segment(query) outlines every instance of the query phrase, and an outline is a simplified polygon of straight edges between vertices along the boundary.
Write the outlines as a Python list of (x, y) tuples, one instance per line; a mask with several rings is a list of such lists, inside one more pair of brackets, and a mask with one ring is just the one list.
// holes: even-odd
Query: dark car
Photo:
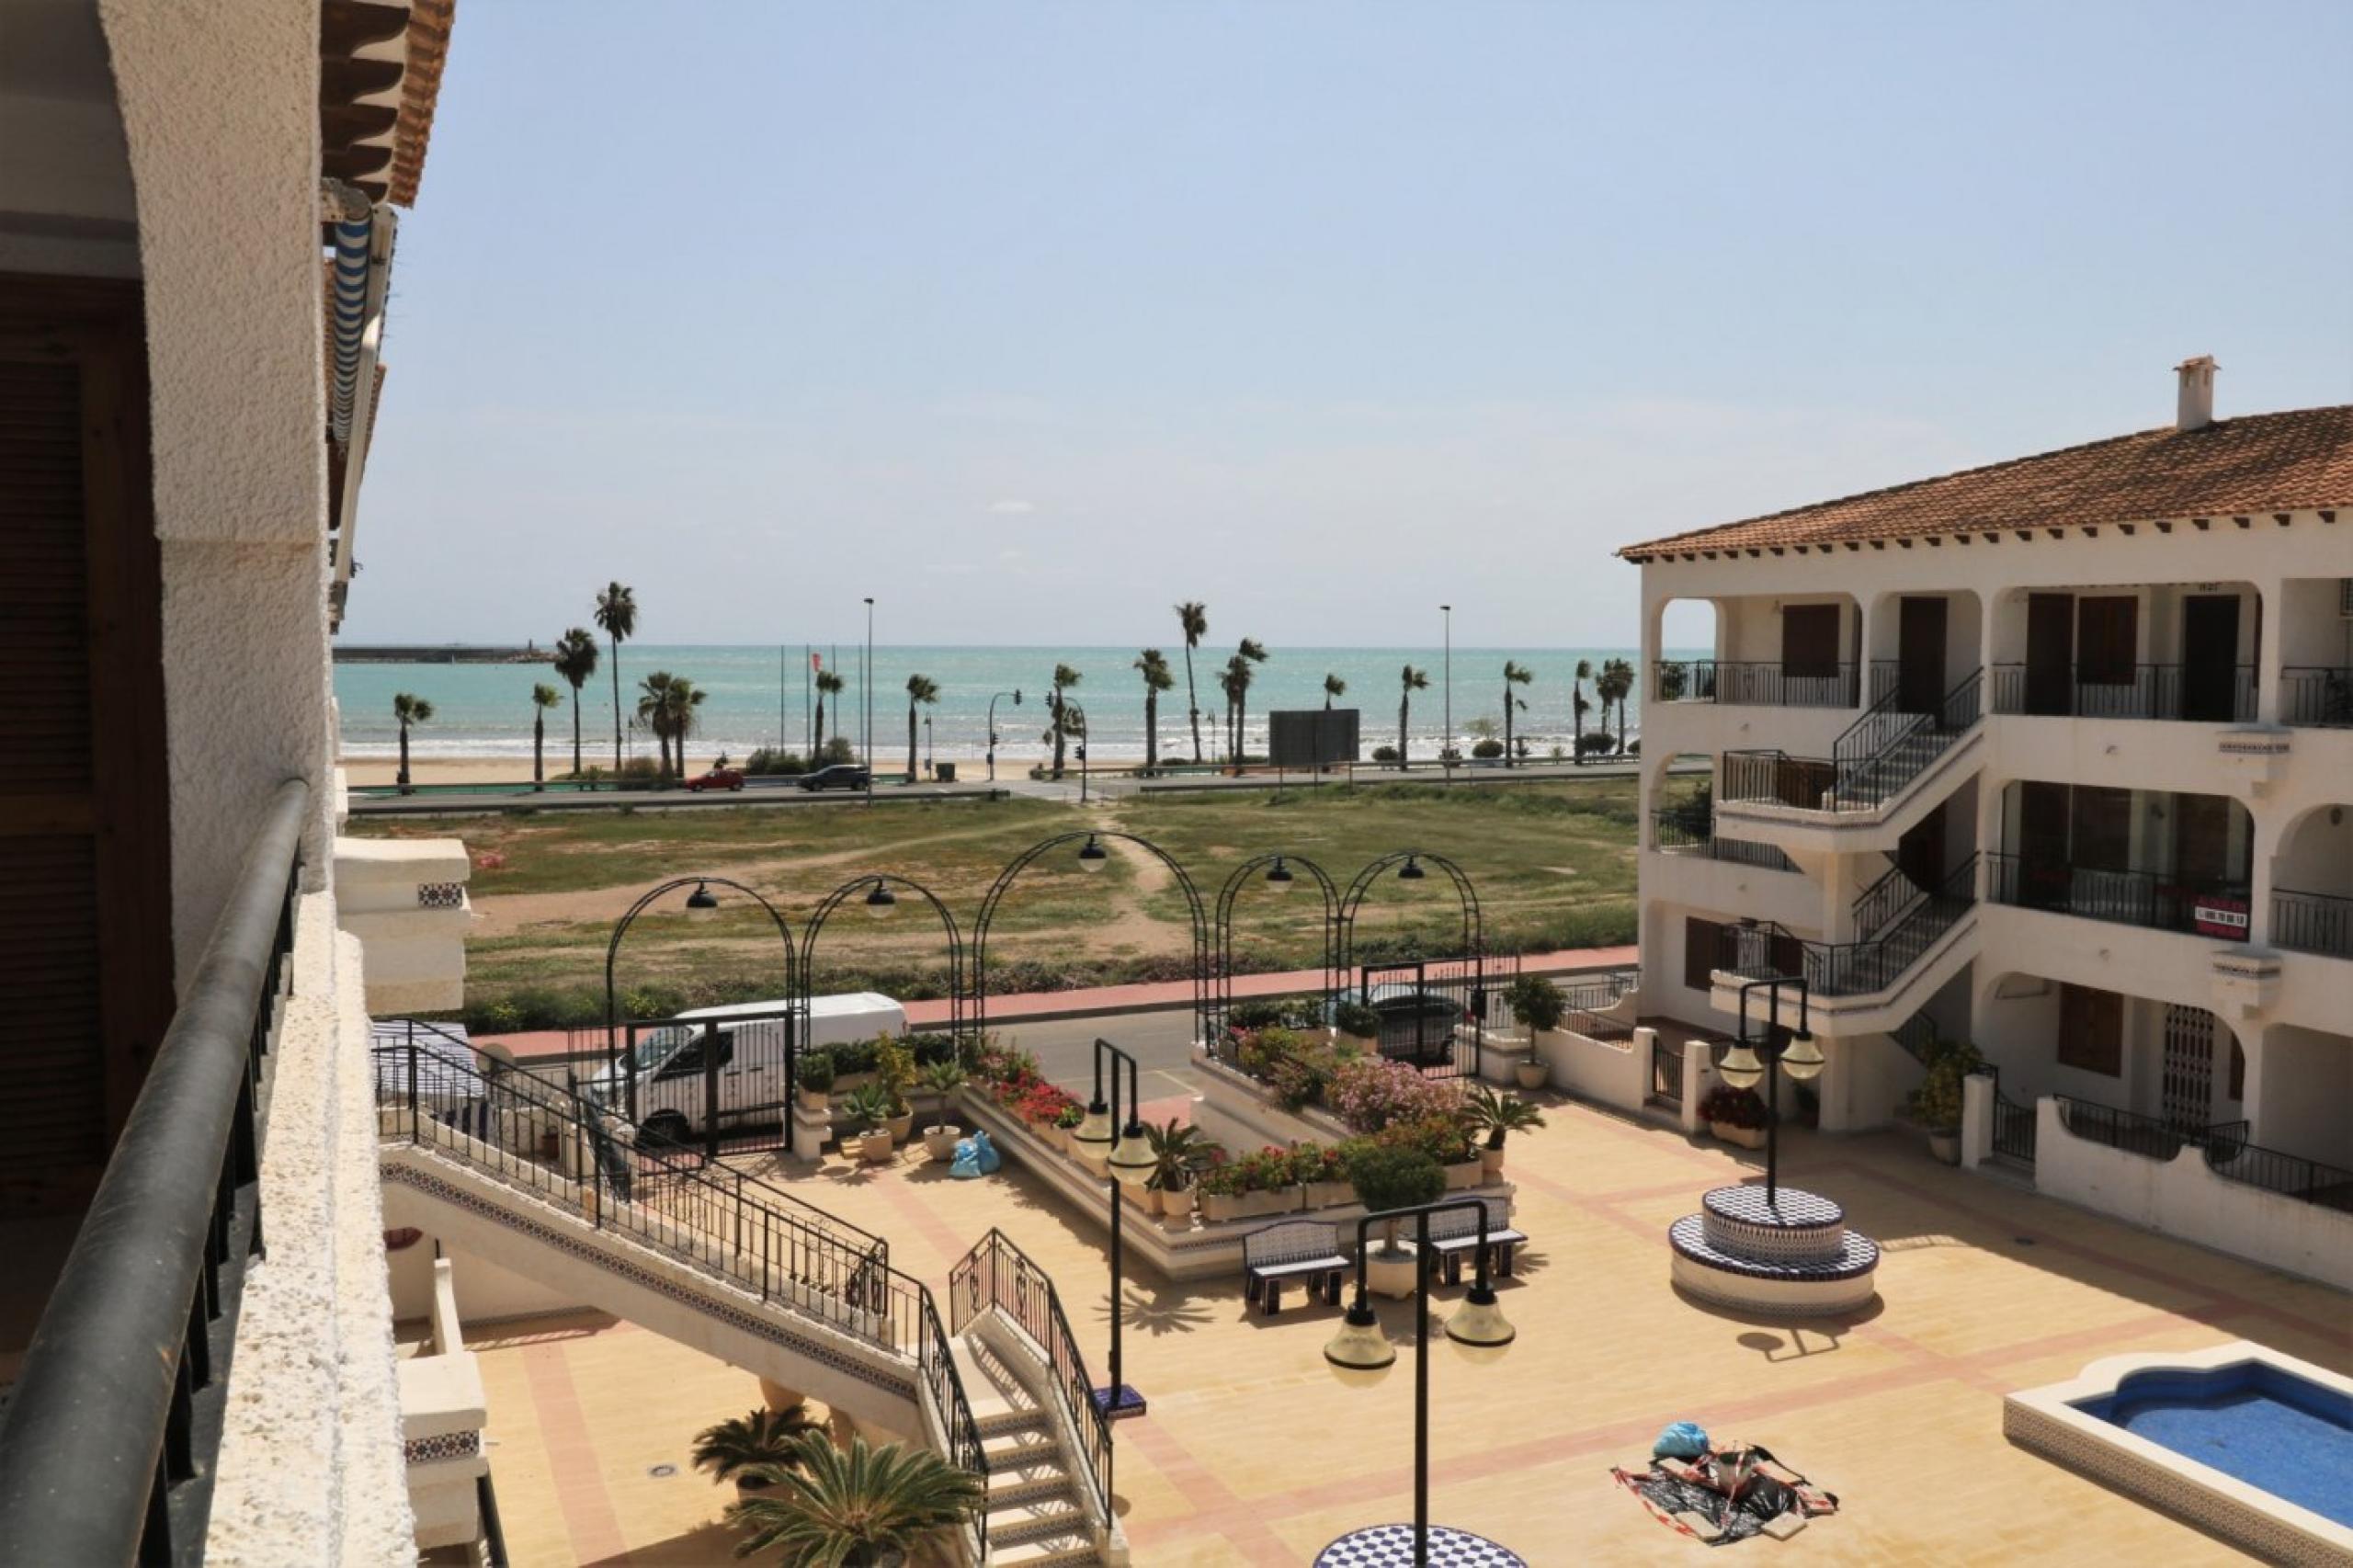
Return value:
[(716, 767), (702, 775), (685, 781), (685, 788), (693, 792), (699, 792), (708, 790), (723, 790), (739, 792), (745, 786), (745, 774), (732, 767)]
[(869, 783), (869, 770), (863, 767), (852, 764), (835, 764), (804, 775), (798, 779), (799, 787), (804, 790), (814, 791), (831, 789), (858, 790), (866, 789)]

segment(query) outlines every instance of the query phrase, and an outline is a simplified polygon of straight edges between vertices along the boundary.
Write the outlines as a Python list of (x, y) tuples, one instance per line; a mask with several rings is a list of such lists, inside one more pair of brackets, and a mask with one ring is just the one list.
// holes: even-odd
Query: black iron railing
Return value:
[(2324, 1207), (2353, 1213), (2353, 1171), (2246, 1142), (2247, 1123), (2241, 1121), (2209, 1128), (2202, 1151), (2209, 1168), (2224, 1178)]
[(2172, 1160), (2184, 1146), (2203, 1143), (2205, 1127), (2187, 1128), (2170, 1121), (2065, 1096), (2057, 1096), (2063, 1124), (2071, 1135), (2087, 1142), (2160, 1161)]
[(2152, 872), (2077, 867), (1996, 852), (1988, 854), (1988, 902), (2134, 926), (2204, 935), (2224, 939), (2247, 940), (2248, 885), (2243, 881), (2207, 882)]
[(486, 1471), (476, 1478), (477, 1506), (480, 1522), (483, 1568), (509, 1568), (509, 1559), (494, 1489), (490, 1473)]
[(1936, 1025), (1924, 1011), (1915, 1013), (1889, 1036), (1909, 1056), (1926, 1065), (1939, 1034)]
[(2275, 946), (2293, 950), (2353, 959), (2353, 897), (2275, 889), (2271, 902), (2269, 941)]
[(1654, 846), (1664, 852), (1695, 852), (1716, 860), (1779, 871), (1794, 871), (1798, 868), (1779, 846), (1745, 840), (1716, 836), (1711, 812), (1680, 806), (1660, 808), (1654, 814)]
[(1659, 807), (1653, 812), (1654, 846), (1662, 850), (1704, 848), (1711, 841), (1713, 834), (1711, 811), (1703, 804), (1680, 804)]
[(199, 1562), (203, 1554), (246, 1267), (264, 1245), (258, 1188), (276, 1029), (286, 995), (310, 787), (290, 779), (277, 789), (145, 1078), (23, 1359), (0, 1430), (0, 1562), (75, 1564)]
[(2256, 719), (2257, 694), (2256, 668), (2252, 665), (2187, 665), (2178, 664), (2098, 665), (2077, 663), (2044, 670), (2018, 663), (1994, 665), (1994, 710), (1999, 714), (2246, 723)]
[(1976, 725), (1982, 714), (1984, 671), (1973, 671), (1924, 711), (1904, 711), (1897, 691), (1891, 691), (1837, 738), (1833, 747), (1835, 810), (1873, 809), (1898, 795)]
[(1859, 938), (1867, 938), (1877, 934), (1925, 894), (1903, 867), (1893, 867), (1858, 895), (1850, 906), (1851, 925)]
[(2035, 1163), (2040, 1110), (2035, 1103), (2020, 1104), (2010, 1099), (2000, 1088), (1998, 1073), (1993, 1073), (1991, 1144), (1993, 1153), (2028, 1165)]
[(1654, 663), (1652, 689), (1655, 702), (1688, 701), (1738, 705), (1801, 707), (1853, 707), (1858, 699), (1858, 665), (1851, 662), (1795, 663), (1778, 661), (1673, 660)]
[(1727, 801), (1787, 805), (1811, 811), (1835, 809), (1836, 765), (1828, 758), (1792, 756), (1777, 749), (1750, 749), (1725, 752), (1721, 764), (1721, 798)]
[(1679, 1039), (1671, 1040), (1665, 1035), (1654, 1032), (1652, 1051), (1649, 1099), (1680, 1107), (1684, 1096), (1685, 1041)]
[(1086, 1472), (1082, 1479), (1100, 1525), (1111, 1523), (1112, 1444), (1110, 1423), (1094, 1397), (1094, 1386), (1049, 1275), (999, 1231), (994, 1228), (950, 1270), (949, 1292), (957, 1332), (962, 1333), (982, 1312), (992, 1308), (1022, 1331), (1045, 1353), (1064, 1414), (1082, 1448), (1079, 1459)]
[(1623, 1044), (1631, 1041), (1634, 1025), (1629, 1021), (1607, 1017), (1587, 1007), (1564, 1006), (1560, 1028), (1599, 1042)]
[(2301, 727), (2353, 727), (2353, 666), (2287, 665), (2280, 670), (2279, 722)]
[(1751, 980), (1802, 974), (1815, 997), (1871, 995), (1894, 986), (1974, 905), (1975, 856), (1971, 857), (1922, 895), (1911, 910), (1879, 935), (1867, 940), (1834, 944), (1798, 937), (1772, 921), (1721, 927), (1717, 967)]

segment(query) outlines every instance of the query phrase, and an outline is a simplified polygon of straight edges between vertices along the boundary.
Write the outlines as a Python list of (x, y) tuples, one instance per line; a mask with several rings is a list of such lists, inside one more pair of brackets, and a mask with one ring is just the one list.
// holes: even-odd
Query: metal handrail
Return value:
[(228, 897), (151, 1064), (26, 1354), (0, 1433), (0, 1562), (88, 1564), (199, 1561), (203, 1551), (246, 1260), (261, 1251), (258, 1175), (266, 1139), (268, 1062), (293, 937), (293, 913), (312, 791), (304, 780), (288, 779), (271, 795)]
[(1654, 702), (1688, 701), (1737, 705), (1806, 707), (1852, 707), (1856, 701), (1859, 667), (1852, 660), (1793, 665), (1785, 660), (1668, 660), (1653, 661), (1651, 689)]
[(2283, 665), (2280, 670), (2279, 722), (2300, 727), (2353, 727), (2353, 666)]
[[(2165, 873), (2142, 870), (2078, 867), (2068, 863), (2031, 861), (2013, 853), (1988, 851), (1984, 857), (1989, 869), (1987, 899), (1994, 903), (2143, 928), (2189, 933), (2196, 930), (2195, 907), (2200, 897), (2247, 898), (2246, 881), (2190, 881)], [(2251, 933), (2243, 926), (2223, 939), (2247, 940)]]
[[(1900, 704), (1900, 691), (1892, 691), (1838, 737), (1832, 747), (1834, 809), (1875, 808), (1903, 792), (1982, 718), (1984, 671), (1981, 668), (1965, 676), (1925, 712), (1904, 712)], [(1899, 770), (1893, 766), (1896, 759), (1909, 756), (1911, 766)], [(1932, 744), (1913, 744), (1925, 735)]]
[(2353, 1171), (2245, 1142), (2246, 1122), (2240, 1121), (2210, 1127), (2202, 1150), (2207, 1165), (2219, 1176), (2319, 1206), (2353, 1211)]
[(1877, 936), (1861, 941), (1833, 943), (1798, 937), (1774, 921), (1721, 927), (1718, 967), (1749, 979), (1770, 978), (1786, 971), (1777, 954), (1794, 948), (1799, 958), (1798, 970), (1816, 996), (1868, 995), (1891, 988), (1926, 955), (1974, 903), (1974, 882), (1977, 856), (1972, 855), (1921, 897), (1904, 915)]
[[(2181, 664), (2106, 665), (2078, 662), (2053, 667), (2064, 669), (2063, 700), (2049, 705), (2039, 704), (2030, 665), (2015, 662), (1994, 665), (1993, 711), (2006, 715), (2177, 721), (2192, 718), (2191, 710), (2199, 705), (2189, 676), (2202, 666)], [(2196, 714), (2193, 722), (2244, 722), (2256, 718), (2258, 668), (2250, 663), (2211, 666), (2228, 673), (2229, 691), (2221, 711)]]
[(1850, 905), (1850, 922), (1859, 939), (1870, 937), (1909, 909), (1925, 892), (1914, 882), (1904, 867), (1897, 864), (1861, 892)]
[(1047, 1354), (1056, 1394), (1081, 1445), (1078, 1459), (1087, 1471), (1086, 1480), (1104, 1527), (1112, 1523), (1112, 1439), (1110, 1420), (1094, 1397), (1094, 1387), (1050, 1276), (1002, 1232), (993, 1227), (950, 1271), (949, 1293), (957, 1332), (961, 1333), (983, 1310), (994, 1307), (1027, 1334)]
[(2289, 889), (2273, 890), (2268, 937), (2272, 945), (2292, 950), (2353, 959), (2353, 897), (2340, 894), (2325, 894)]

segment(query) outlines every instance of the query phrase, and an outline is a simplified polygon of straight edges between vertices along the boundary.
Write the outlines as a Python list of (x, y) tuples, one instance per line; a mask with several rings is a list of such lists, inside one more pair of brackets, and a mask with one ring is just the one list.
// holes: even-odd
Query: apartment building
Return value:
[[(1646, 1007), (1719, 1028), (1744, 976), (1802, 976), (1809, 1021), (1831, 1062), (1818, 1088), (1824, 1127), (1859, 1130), (1892, 1120), (1932, 1035), (1973, 1041), (1995, 1071), (1981, 1086), (1990, 1154), (2037, 1165), (2037, 1130), (2125, 1148), (2193, 1152), (2269, 1197), (2344, 1206), (2353, 1162), (2353, 405), (2217, 418), (2211, 358), (2178, 366), (2175, 420), (2154, 429), (1654, 540), (1620, 551), (1642, 567), (1647, 691), (1641, 911)], [(1710, 658), (1661, 657), (1669, 607), (1697, 601), (1713, 612)], [(1711, 762), (1703, 786), (1668, 774), (1678, 756)]]

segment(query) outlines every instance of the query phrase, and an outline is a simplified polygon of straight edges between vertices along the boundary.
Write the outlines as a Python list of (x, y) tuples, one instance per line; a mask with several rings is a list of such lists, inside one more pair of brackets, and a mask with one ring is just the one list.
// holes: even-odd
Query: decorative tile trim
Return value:
[(466, 883), (452, 881), (417, 884), (416, 900), (418, 907), (429, 909), (458, 908), (464, 906), (466, 894)]
[[(401, 1163), (381, 1166), (381, 1179), (405, 1186), (515, 1231), (701, 1312), (705, 1315), (875, 1387), (912, 1399), (918, 1395), (913, 1366), (895, 1352), (875, 1346), (873, 1355), (906, 1364), (906, 1370), (895, 1373), (790, 1330), (769, 1317), (746, 1312), (715, 1299), (717, 1290), (732, 1288), (714, 1277), (710, 1291), (701, 1291), (617, 1256), (615, 1250), (591, 1246), (577, 1238)], [(774, 1299), (767, 1305), (778, 1316), (793, 1312), (790, 1304)]]
[(1861, 1278), (1874, 1273), (1879, 1258), (1879, 1247), (1870, 1239), (1849, 1232), (1844, 1234), (1839, 1256), (1826, 1259), (1757, 1259), (1724, 1253), (1708, 1244), (1702, 1216), (1688, 1215), (1671, 1224), (1669, 1237), (1674, 1251), (1700, 1267), (1749, 1278), (1797, 1281), (1831, 1281)]
[(405, 1461), (412, 1465), (475, 1458), (482, 1452), (482, 1434), (478, 1429), (436, 1435), (406, 1441), (404, 1446)]

